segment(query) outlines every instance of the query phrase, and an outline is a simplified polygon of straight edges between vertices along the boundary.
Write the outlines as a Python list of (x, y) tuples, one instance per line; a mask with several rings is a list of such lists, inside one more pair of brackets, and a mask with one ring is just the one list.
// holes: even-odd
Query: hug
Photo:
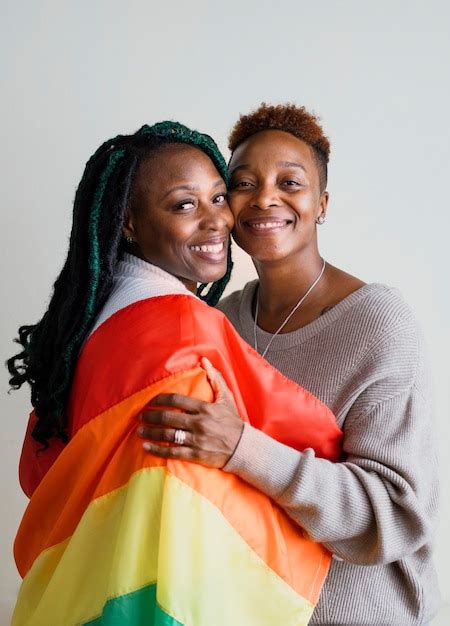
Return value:
[[(330, 264), (319, 250), (318, 230), (325, 228), (329, 199), (326, 180), (331, 146), (317, 118), (300, 106), (263, 104), (255, 111), (240, 117), (228, 137), (231, 156), (228, 166), (212, 138), (176, 122), (163, 121), (106, 141), (89, 159), (75, 196), (69, 251), (46, 311), (39, 323), (19, 328), (20, 352), (7, 361), (14, 389), (28, 382), (33, 406), (20, 460), (20, 484), (30, 499), (15, 541), (15, 558), (22, 580), (12, 625), (183, 626), (426, 625), (438, 611), (439, 595), (432, 554), (438, 499), (436, 448), (433, 438), (430, 379), (423, 339), (414, 315), (397, 290), (380, 283), (367, 283)], [(252, 258), (258, 277), (238, 291), (222, 297), (232, 272), (231, 239)]]

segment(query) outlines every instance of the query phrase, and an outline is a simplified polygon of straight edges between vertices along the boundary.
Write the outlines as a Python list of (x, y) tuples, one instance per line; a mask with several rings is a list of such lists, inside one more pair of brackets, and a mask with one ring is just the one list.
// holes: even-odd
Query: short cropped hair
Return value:
[(233, 153), (239, 145), (256, 133), (268, 130), (278, 130), (290, 133), (312, 147), (318, 168), (321, 192), (326, 188), (327, 180), (327, 169), (330, 151), (330, 141), (325, 135), (317, 117), (307, 111), (304, 106), (300, 107), (293, 104), (275, 105), (269, 105), (262, 103), (256, 110), (246, 115), (242, 115), (233, 127), (229, 137), (229, 149)]

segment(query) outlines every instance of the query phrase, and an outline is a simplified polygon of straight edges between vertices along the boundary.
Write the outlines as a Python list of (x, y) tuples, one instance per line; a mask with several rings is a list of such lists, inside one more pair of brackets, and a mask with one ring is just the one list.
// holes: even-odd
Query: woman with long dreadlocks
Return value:
[[(307, 537), (269, 498), (237, 477), (221, 470), (233, 453), (246, 421), (296, 449), (314, 448), (317, 455), (331, 459), (339, 458), (341, 434), (326, 406), (273, 369), (241, 340), (222, 314), (213, 308), (228, 280), (231, 267), (229, 233), (233, 223), (226, 196), (226, 166), (212, 138), (175, 123), (165, 122), (105, 142), (88, 162), (75, 198), (72, 232), (67, 260), (56, 282), (48, 310), (38, 324), (19, 328), (19, 341), (24, 351), (8, 360), (12, 387), (31, 384), (33, 410), (22, 453), (20, 473), (22, 487), (31, 498), (15, 541), (15, 558), (23, 580), (13, 619), (13, 626), (124, 625), (193, 626), (307, 624), (331, 561), (327, 550)], [(182, 394), (210, 403), (219, 385), (207, 372), (213, 372), (211, 364), (221, 372), (235, 399), (238, 415), (230, 416), (226, 437), (220, 422), (208, 424), (208, 467), (192, 462), (203, 424), (165, 428), (163, 420), (157, 435), (167, 443), (166, 459), (151, 454), (151, 443), (138, 438), (138, 416), (156, 395)], [(182, 458), (171, 459), (171, 450), (183, 451)], [(292, 430), (290, 416), (295, 414), (296, 428)]]

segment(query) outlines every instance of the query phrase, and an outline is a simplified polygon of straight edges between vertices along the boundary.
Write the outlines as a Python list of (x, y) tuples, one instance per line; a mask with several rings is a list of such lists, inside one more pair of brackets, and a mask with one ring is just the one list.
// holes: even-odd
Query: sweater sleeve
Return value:
[(427, 374), (420, 337), (415, 324), (408, 324), (396, 333), (388, 333), (357, 365), (359, 390), (347, 413), (343, 426), (345, 461), (338, 463), (316, 458), (311, 448), (301, 452), (281, 444), (247, 424), (237, 448), (225, 469), (235, 473), (271, 497), (303, 528), (317, 541), (323, 543), (337, 556), (352, 563), (370, 565), (396, 561), (420, 549), (429, 539), (437, 501), (437, 468)]

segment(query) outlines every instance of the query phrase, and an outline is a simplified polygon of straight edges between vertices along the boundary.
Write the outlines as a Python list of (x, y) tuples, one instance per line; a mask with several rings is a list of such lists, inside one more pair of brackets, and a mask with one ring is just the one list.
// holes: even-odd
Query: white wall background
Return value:
[[(227, 133), (240, 112), (247, 112), (263, 101), (273, 102), (295, 101), (319, 113), (333, 144), (329, 187), (331, 198), (327, 224), (321, 228), (321, 248), (325, 258), (367, 281), (379, 281), (398, 286), (415, 309), (427, 336), (435, 375), (437, 427), (441, 449), (443, 490), (442, 520), (435, 552), (445, 604), (450, 602), (449, 500), (445, 483), (449, 472), (449, 265), (450, 83), (450, 7), (445, 0), (309, 1), (296, 0), (160, 1), (78, 0), (1, 0), (2, 30), (0, 39), (2, 66), (1, 127), (1, 257), (0, 361), (13, 354), (12, 338), (20, 324), (37, 321), (44, 311), (51, 285), (61, 267), (67, 245), (74, 192), (86, 160), (105, 138), (166, 118), (177, 119), (214, 135), (225, 150)], [(6, 371), (0, 378), (2, 448), (1, 453), (0, 624), (7, 624), (19, 582), (11, 555), (11, 543), (25, 504), (16, 479), (18, 458), (28, 411), (28, 392), (8, 394)], [(238, 287), (254, 274), (249, 262), (236, 253), (236, 270), (231, 286)], [(444, 606), (434, 625), (450, 624), (450, 608)]]

